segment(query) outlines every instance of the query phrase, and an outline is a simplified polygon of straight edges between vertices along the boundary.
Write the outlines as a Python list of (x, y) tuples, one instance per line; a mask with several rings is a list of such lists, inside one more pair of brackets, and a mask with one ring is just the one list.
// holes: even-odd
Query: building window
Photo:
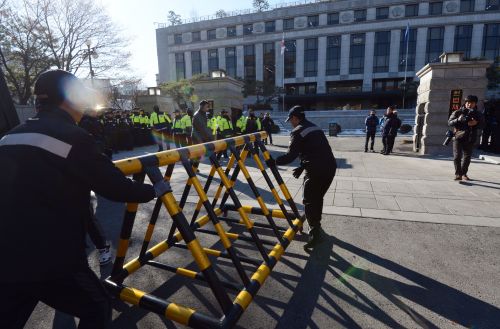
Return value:
[(315, 16), (309, 16), (307, 17), (308, 27), (317, 27), (319, 24), (319, 16), (317, 15), (313, 15)]
[(274, 41), (269, 43), (263, 43), (263, 65), (264, 71), (263, 69), (264, 87), (264, 94), (267, 95), (273, 93), (275, 84), (275, 68), (276, 70), (275, 61), (275, 45)]
[[(373, 85), (373, 91), (391, 91), (400, 90), (400, 85), (403, 81), (403, 79), (374, 79), (373, 82), (372, 87)], [(411, 79), (407, 79), (408, 82)]]
[(275, 32), (275, 21), (268, 21), (266, 22), (265, 23), (265, 32)]
[(232, 77), (236, 77), (236, 49), (235, 47), (231, 47), (229, 48), (225, 48), (225, 57), (226, 71), (227, 75), (231, 76)]
[(381, 32), (376, 32), (375, 35), (374, 64), (373, 62), (373, 72), (377, 73), (380, 72), (388, 72), (389, 68), (390, 45), (391, 37), (391, 31), (383, 31)]
[(304, 44), (304, 76), (308, 77), (317, 76), (318, 56), (318, 38), (313, 38), (311, 39), (305, 39)]
[(486, 3), (486, 5), (485, 10), (489, 11), (498, 10), (500, 9), (500, 0), (488, 0)]
[(208, 30), (207, 33), (207, 39), (210, 40), (216, 39), (216, 30), (214, 29), (210, 30)]
[(366, 16), (367, 12), (366, 9), (362, 9), (364, 10), (355, 10), (354, 13), (354, 21), (357, 22), (361, 22), (366, 21)]
[(494, 61), (499, 62), (500, 50), (500, 23), (495, 24), (486, 24), (484, 28), (483, 50), (482, 55), (487, 58), (491, 60), (496, 60)]
[(244, 35), (248, 35), (252, 34), (253, 30), (253, 24), (245, 24), (243, 27), (243, 33)]
[(363, 80), (351, 80), (349, 81), (334, 81), (326, 82), (326, 89), (328, 94), (343, 93), (359, 92), (362, 91)]
[(475, 0), (461, 0), (460, 3), (460, 12), (473, 12), (474, 10), (475, 4)]
[(389, 16), (389, 8), (387, 7), (379, 7), (381, 8), (376, 8), (376, 19), (378, 20), (383, 19), (387, 19)]
[[(400, 46), (400, 50), (399, 55), (400, 53), (399, 71), (403, 73), (406, 69), (412, 72), (415, 68), (416, 45), (417, 33), (417, 29), (408, 29), (408, 44), (405, 34), (407, 29), (401, 30)], [(405, 55), (408, 48), (408, 56)], [(407, 60), (407, 65), (405, 64)]]
[(418, 16), (418, 12), (419, 8), (418, 4), (413, 4), (411, 5), (406, 5), (405, 8), (405, 17), (413, 17)]
[(219, 70), (218, 51), (218, 49), (209, 49), (208, 52), (208, 68), (209, 72), (216, 70)]
[(464, 58), (469, 59), (470, 57), (471, 46), (472, 34), (472, 25), (459, 25), (461, 26), (456, 26), (455, 30), (455, 34), (454, 51), (459, 51), (464, 53)]
[(174, 37), (174, 43), (177, 44), (182, 44), (182, 34), (175, 34)]
[(326, 66), (326, 76), (333, 75), (340, 75), (340, 69), (341, 47), (341, 36), (331, 36), (327, 38), (327, 43)]
[(195, 42), (200, 41), (201, 39), (201, 35), (200, 31), (195, 31), (197, 32), (192, 32), (192, 41)]
[(285, 86), (286, 94), (289, 95), (315, 95), (317, 92), (317, 84), (315, 83), (304, 83), (302, 84), (286, 84)]
[(255, 47), (252, 43), (252, 45), (245, 45), (244, 48), (244, 76), (245, 80), (251, 80), (255, 81), (256, 77), (256, 68), (255, 51)]
[(429, 15), (440, 15), (442, 14), (443, 2), (433, 2), (429, 3)]
[(227, 27), (227, 36), (230, 37), (235, 37), (237, 35), (236, 30), (236, 26), (229, 26), (231, 27)]
[(192, 75), (202, 74), (202, 69), (201, 52), (199, 51), (194, 51), (192, 52), (191, 53)]
[(290, 18), (288, 19), (284, 19), (283, 22), (283, 30), (290, 30), (294, 29), (294, 18)]
[(175, 54), (176, 68), (176, 76), (177, 80), (184, 79), (185, 79), (185, 68), (184, 53), (177, 53)]
[(327, 24), (330, 25), (335, 25), (339, 24), (339, 13), (329, 13), (327, 17)]
[(296, 72), (296, 45), (295, 40), (288, 40), (290, 41), (285, 41), (285, 48), (286, 48), (284, 56), (285, 67), (285, 71), (284, 74), (285, 78), (295, 78)]
[(432, 27), (428, 29), (427, 44), (427, 51), (426, 62), (430, 63), (439, 62), (439, 56), (442, 54), (443, 50), (444, 31), (444, 27)]
[(363, 73), (365, 53), (365, 34), (351, 34), (350, 56), (349, 73), (352, 74), (356, 74)]

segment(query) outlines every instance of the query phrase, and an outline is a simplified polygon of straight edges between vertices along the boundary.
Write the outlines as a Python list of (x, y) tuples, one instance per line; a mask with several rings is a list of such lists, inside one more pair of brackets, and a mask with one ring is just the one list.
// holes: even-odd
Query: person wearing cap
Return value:
[[(293, 170), (293, 176), (298, 179), (305, 169), (303, 202), (305, 209), (305, 217), (310, 227), (309, 235), (309, 239), (304, 248), (307, 250), (315, 246), (322, 241), (324, 233), (321, 227), (321, 222), (323, 203), (323, 198), (331, 184), (335, 175), (337, 166), (332, 150), (324, 133), (319, 127), (307, 120), (304, 113), (304, 109), (300, 106), (294, 106), (289, 112), (286, 122), (290, 122), (293, 128), (290, 137), (290, 143), (287, 153), (278, 157), (275, 161), (275, 165), (285, 165), (291, 163), (299, 156), (301, 166)], [(272, 160), (270, 160), (269, 165), (273, 165)]]
[(468, 171), (471, 159), (473, 148), (477, 139), (478, 130), (483, 128), (484, 122), (484, 117), (481, 112), (477, 110), (477, 104), (478, 100), (477, 96), (469, 95), (466, 98), (463, 106), (452, 113), (448, 121), (448, 125), (453, 128), (454, 133), (453, 144), (454, 165), (455, 169), (455, 176), (454, 180), (469, 180)]
[(185, 139), (183, 142), (184, 145), (192, 145), (191, 135), (192, 131), (192, 119), (193, 113), (191, 109), (187, 109), (186, 113), (183, 115), (181, 119), (184, 132)]
[(150, 124), (152, 128), (155, 132), (158, 139), (157, 143), (158, 145), (158, 151), (163, 151), (163, 146), (166, 140), (167, 145), (167, 149), (171, 149), (169, 145), (168, 140), (165, 136), (168, 130), (168, 126), (171, 122), (169, 117), (160, 112), (158, 104), (153, 106), (153, 111), (150, 116)]
[(0, 289), (3, 301), (0, 310), (0, 328), (22, 328), (39, 301), (63, 312), (80, 318), (78, 329), (96, 329), (105, 328), (109, 322), (111, 313), (110, 301), (98, 278), (89, 267), (85, 251), (86, 226), (91, 215), (89, 207), (91, 191), (116, 202), (147, 202), (156, 197), (155, 187), (127, 179), (106, 156), (101, 153), (91, 135), (76, 125), (80, 120), (87, 101), (91, 97), (79, 79), (72, 74), (62, 70), (50, 70), (41, 74), (35, 84), (34, 91), (38, 113), (35, 117), (11, 130), (0, 141), (0, 162), (2, 166), (0, 173), (0, 205), (2, 212), (0, 219), (0, 255), (5, 264), (0, 272)]
[(175, 108), (174, 113), (174, 117), (172, 127), (172, 133), (174, 138), (174, 142), (177, 148), (183, 147), (185, 143), (185, 138), (184, 127), (180, 110)]

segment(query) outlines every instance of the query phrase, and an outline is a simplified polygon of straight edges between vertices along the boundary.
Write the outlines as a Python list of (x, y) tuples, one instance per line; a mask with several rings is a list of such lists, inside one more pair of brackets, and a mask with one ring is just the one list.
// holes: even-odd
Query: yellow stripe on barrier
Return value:
[(285, 184), (283, 183), (284, 184), (280, 184), (280, 187), (284, 195), (286, 200), (288, 200), (292, 199), (292, 198)]
[(236, 297), (234, 303), (240, 305), (243, 310), (247, 310), (246, 309), (252, 300), (252, 297), (250, 293), (245, 290), (242, 290)]
[(154, 229), (155, 225), (151, 224), (148, 224), (148, 226), (145, 236), (144, 241), (149, 242), (151, 239)]
[(127, 249), (128, 249), (128, 240), (122, 239), (120, 238), (118, 245), (116, 256), (119, 257), (125, 257)]
[(270, 269), (267, 265), (263, 264), (262, 264), (252, 276), (251, 279), (252, 280), (258, 281), (261, 287), (269, 275), (270, 273)]
[(141, 265), (138, 259), (136, 258), (134, 259), (123, 266), (124, 270), (125, 269), (129, 275), (135, 272), (140, 268), (141, 268)]
[(212, 265), (211, 264), (208, 258), (197, 239), (195, 239), (188, 243), (187, 242), (187, 247), (191, 252), (195, 261), (200, 269), (202, 271), (210, 267)]
[(257, 196), (257, 200), (263, 212), (264, 216), (268, 216), (269, 215), (269, 211), (264, 201), (260, 195), (258, 198)]
[(207, 196), (202, 187), (199, 181), (196, 177), (193, 177), (192, 179), (192, 183), (202, 202), (208, 201), (208, 200)]
[(146, 293), (140, 290), (132, 288), (123, 288), (121, 292), (120, 293), (120, 299), (124, 301), (128, 302), (134, 305), (139, 305), (140, 300)]
[(174, 216), (181, 212), (182, 210), (179, 206), (172, 193), (170, 192), (161, 197), (162, 200), (168, 211), (171, 216)]
[(155, 258), (162, 254), (164, 252), (169, 249), (168, 244), (164, 241), (156, 245), (149, 249), (149, 251)]
[(126, 208), (127, 211), (130, 212), (134, 213), (137, 212), (138, 208), (138, 203), (127, 203)]
[(188, 325), (190, 317), (191, 317), (194, 312), (195, 314), (195, 310), (185, 307), (172, 303), (170, 303), (165, 311), (165, 315), (167, 318), (184, 325)]
[(284, 252), (284, 248), (279, 244), (277, 244), (270, 253), (269, 256), (270, 256), (274, 257), (278, 262)]
[(218, 223), (214, 225), (214, 227), (219, 236), (224, 248), (226, 249), (230, 248), (231, 244), (231, 243), (228, 238), (225, 231), (222, 226), (221, 223)]
[(181, 275), (191, 278), (195, 279), (197, 272), (192, 271), (184, 268), (177, 268), (176, 271), (177, 274)]

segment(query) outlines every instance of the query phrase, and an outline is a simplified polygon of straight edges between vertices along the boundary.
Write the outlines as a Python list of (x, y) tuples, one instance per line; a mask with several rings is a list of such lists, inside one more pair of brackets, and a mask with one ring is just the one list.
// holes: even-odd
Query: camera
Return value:
[(449, 130), (446, 133), (446, 137), (443, 143), (443, 146), (448, 146), (448, 145), (451, 141), (453, 139), (454, 135), (453, 131)]

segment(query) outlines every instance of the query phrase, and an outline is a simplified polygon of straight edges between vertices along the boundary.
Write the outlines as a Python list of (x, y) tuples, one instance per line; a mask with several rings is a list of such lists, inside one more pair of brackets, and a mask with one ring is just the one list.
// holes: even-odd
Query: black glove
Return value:
[(298, 167), (293, 170), (293, 177), (297, 179), (300, 177), (304, 170), (304, 168), (302, 167)]

